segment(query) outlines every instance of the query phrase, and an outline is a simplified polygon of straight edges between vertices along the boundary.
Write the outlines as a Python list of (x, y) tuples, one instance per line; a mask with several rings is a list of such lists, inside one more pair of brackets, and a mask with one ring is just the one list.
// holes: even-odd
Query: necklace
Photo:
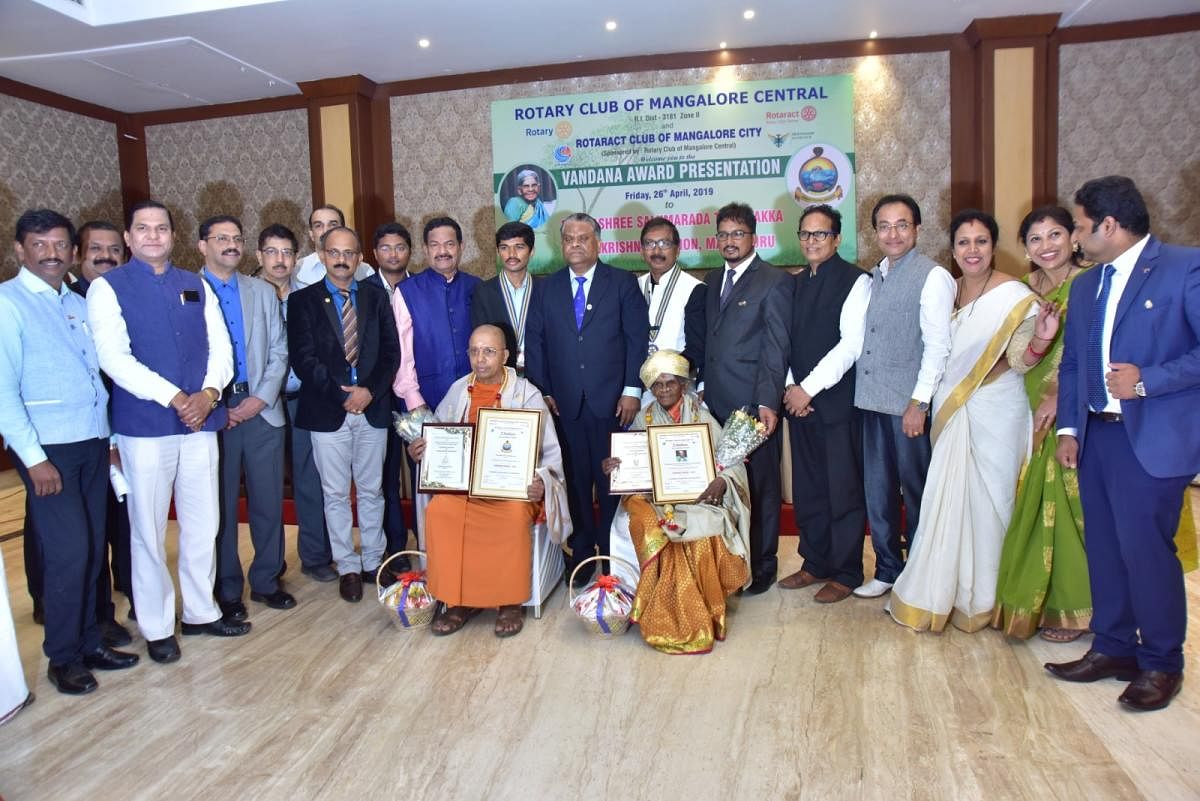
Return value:
[[(969, 318), (973, 313), (975, 305), (986, 291), (994, 271), (994, 267), (989, 267), (986, 279), (979, 292), (970, 304), (970, 311), (967, 313)], [(959, 300), (965, 285), (965, 275), (963, 281), (959, 286), (955, 304), (957, 309), (961, 310), (965, 306)]]
[[(1044, 297), (1050, 294), (1059, 288), (1071, 278), (1073, 273), (1077, 269), (1076, 265), (1069, 263), (1061, 280), (1055, 281), (1052, 274), (1043, 267), (1039, 272), (1039, 283), (1045, 288), (1038, 293)], [(1053, 282), (1046, 286), (1047, 282)]]

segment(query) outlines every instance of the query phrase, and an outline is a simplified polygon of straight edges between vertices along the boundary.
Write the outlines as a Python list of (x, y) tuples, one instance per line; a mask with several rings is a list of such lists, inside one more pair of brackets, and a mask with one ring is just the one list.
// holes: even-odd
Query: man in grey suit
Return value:
[(752, 582), (745, 592), (755, 595), (766, 591), (775, 581), (781, 506), (780, 443), (776, 429), (788, 365), (793, 283), (790, 276), (758, 257), (755, 251), (756, 216), (746, 204), (732, 203), (721, 208), (717, 215), (717, 242), (726, 266), (711, 271), (706, 278), (705, 339), (702, 359), (703, 399), (721, 424), (735, 409), (748, 406), (766, 426), (770, 438), (749, 457), (748, 468), (751, 498), (750, 559)]
[(240, 220), (228, 215), (209, 218), (199, 226), (199, 248), (206, 261), (201, 274), (214, 291), (228, 329), (234, 352), (234, 379), (220, 401), (227, 407), (227, 427), (220, 434), (220, 519), (217, 542), (217, 572), (215, 592), (224, 617), (242, 621), (248, 616), (242, 597), (244, 582), (238, 551), (238, 505), (240, 484), (244, 472), (254, 557), (248, 572), (252, 599), (277, 609), (294, 608), (296, 599), (280, 587), (279, 577), (283, 569), (282, 503), (283, 495), (284, 415), (281, 391), (287, 371), (286, 335), (275, 290), (263, 281), (243, 275), (237, 270), (245, 248)]

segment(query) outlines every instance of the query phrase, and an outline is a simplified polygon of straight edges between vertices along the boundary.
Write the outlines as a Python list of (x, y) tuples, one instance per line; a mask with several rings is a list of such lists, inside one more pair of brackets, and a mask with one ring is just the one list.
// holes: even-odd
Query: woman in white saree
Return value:
[(950, 226), (955, 261), (962, 271), (951, 325), (952, 345), (944, 376), (934, 395), (931, 434), (933, 450), (914, 546), (886, 609), (897, 622), (917, 630), (942, 631), (948, 622), (969, 633), (988, 626), (992, 614), (1003, 538), (1012, 512), (1019, 475), (1030, 453), (1033, 425), (1021, 375), (1039, 362), (1049, 348), (1058, 327), (1058, 310), (1050, 303), (1039, 308), (1036, 295), (1014, 277), (995, 271), (992, 260), (999, 227), (990, 214), (970, 209), (956, 214)]

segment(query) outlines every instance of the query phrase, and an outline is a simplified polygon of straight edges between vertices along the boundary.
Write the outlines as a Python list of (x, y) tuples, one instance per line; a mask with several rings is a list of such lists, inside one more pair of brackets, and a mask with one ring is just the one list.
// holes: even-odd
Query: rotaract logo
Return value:
[(817, 115), (817, 109), (811, 105), (806, 105), (801, 111), (801, 116), (804, 121), (810, 122), (816, 119)]
[(568, 163), (571, 159), (573, 154), (571, 148), (565, 144), (555, 149), (554, 154), (555, 161), (561, 164)]

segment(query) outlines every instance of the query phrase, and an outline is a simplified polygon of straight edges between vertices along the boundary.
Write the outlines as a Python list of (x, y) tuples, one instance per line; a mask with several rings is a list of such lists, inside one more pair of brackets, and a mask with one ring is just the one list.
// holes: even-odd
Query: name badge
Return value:
[(193, 290), (184, 290), (180, 292), (180, 299), (181, 305), (188, 303), (201, 303), (201, 296), (199, 291)]

